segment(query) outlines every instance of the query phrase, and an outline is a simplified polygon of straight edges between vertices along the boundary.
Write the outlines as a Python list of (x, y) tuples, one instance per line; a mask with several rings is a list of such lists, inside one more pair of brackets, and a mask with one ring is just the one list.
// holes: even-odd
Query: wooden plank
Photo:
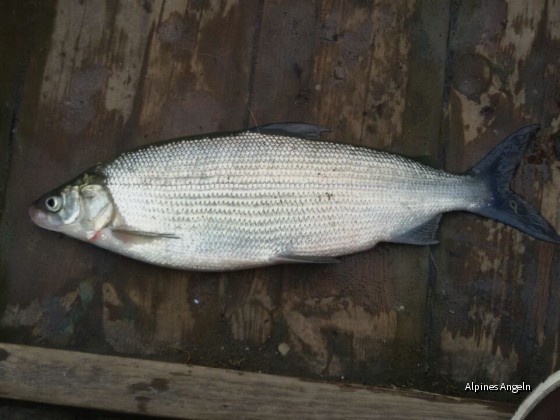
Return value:
[[(22, 75), (25, 70), (30, 53), (21, 48), (22, 37), (30, 37), (30, 33), (16, 23), (28, 15), (30, 11), (27, 2), (3, 2), (0, 6), (0, 27), (4, 28), (0, 33), (0, 56), (12, 58), (3, 63), (2, 71), (3, 75), (0, 79), (0, 219), (4, 206), (4, 195), (7, 179), (7, 170), (9, 165), (10, 145), (17, 127), (17, 109), (22, 96), (20, 91), (24, 81)], [(29, 43), (30, 39), (25, 39), (24, 44)]]
[[(449, 9), (429, 1), (407, 2), (384, 1), (368, 2), (342, 1), (267, 1), (264, 6), (251, 104), (252, 118), (259, 124), (284, 120), (308, 121), (332, 128), (328, 139), (415, 155), (437, 156)], [(429, 256), (427, 248), (384, 244), (371, 251), (343, 258), (339, 265), (328, 267), (291, 266), (278, 270), (257, 270), (252, 272), (253, 287), (244, 289), (236, 299), (244, 313), (244, 329), (237, 332), (238, 337), (263, 343), (267, 340), (259, 328), (270, 315), (284, 322), (287, 335), (283, 337), (310, 373), (324, 377), (342, 377), (346, 380), (371, 383), (412, 384), (425, 388), (424, 339)], [(251, 311), (257, 301), (264, 309)]]
[(292, 416), (299, 418), (314, 418), (423, 419), (427, 418), (486, 419), (508, 418), (513, 411), (511, 406), (472, 400), (464, 400), (417, 392), (403, 392), (310, 382), (292, 378), (153, 361), (108, 356), (7, 344), (0, 344), (0, 397), (149, 415), (182, 418), (284, 418)]
[[(345, 381), (404, 385), (461, 392), (466, 381), (529, 380), (534, 384), (557, 366), (558, 338), (558, 250), (488, 222), (464, 215), (445, 217), (442, 244), (433, 250), (438, 284), (428, 291), (435, 296), (434, 331), (430, 330), (430, 309), (425, 300), (431, 272), (428, 249), (385, 244), (372, 251), (345, 258), (340, 265), (329, 267), (289, 266), (222, 274), (187, 273), (148, 266), (33, 227), (25, 211), (34, 198), (93, 164), (134, 146), (181, 135), (240, 128), (246, 124), (299, 119), (332, 127), (330, 139), (373, 146), (402, 153), (438, 157), (449, 9), (431, 1), (252, 1), (194, 2), (182, 0), (145, 2), (46, 2), (36, 19), (19, 115), (19, 127), (14, 139), (0, 239), (0, 278), (7, 279), (7, 307), (0, 321), (0, 334), (8, 341), (112, 353), (152, 355), (169, 360), (189, 359), (202, 364), (311, 376), (343, 377)], [(507, 131), (525, 121), (542, 119), (548, 129), (530, 161), (544, 164), (524, 167), (516, 185), (558, 228), (558, 167), (552, 163), (554, 137), (559, 130), (557, 84), (558, 10), (550, 0), (524, 7), (522, 2), (512, 0), (483, 5), (461, 1), (451, 39), (454, 61), (444, 137), (457, 139), (446, 145), (447, 167), (461, 172), (481, 157)], [(434, 348), (424, 346), (427, 326)]]
[[(94, 164), (132, 147), (185, 134), (240, 129), (246, 112), (255, 27), (259, 16), (259, 1), (237, 2), (189, 2), (185, 0), (145, 2), (49, 2), (50, 15), (39, 14), (39, 18), (52, 18), (52, 31), (35, 40), (26, 77), (20, 114), (21, 127), (14, 146), (17, 152), (9, 169), (10, 177), (6, 198), (8, 205), (1, 229), (0, 250), (5, 259), (2, 269), (9, 284), (8, 305), (1, 322), (2, 334), (14, 341), (142, 354), (162, 353), (177, 357), (176, 347), (187, 343), (203, 344), (209, 335), (215, 343), (221, 325), (220, 276), (188, 273), (148, 266), (36, 228), (28, 220), (27, 207), (37, 196), (70, 179)], [(215, 353), (221, 353), (219, 344)]]
[(52, 29), (52, 17), (50, 8), (33, 1), (7, 1), (0, 4), (0, 52), (5, 59), (2, 65), (2, 76), (0, 82), (0, 100), (1, 104), (0, 121), (0, 273), (0, 314), (3, 314), (9, 299), (8, 295), (12, 284), (9, 268), (9, 258), (6, 252), (2, 251), (2, 243), (11, 239), (12, 234), (5, 228), (12, 205), (11, 197), (8, 193), (11, 162), (16, 159), (20, 152), (17, 139), (24, 129), (20, 119), (23, 96), (24, 84), (33, 83), (27, 71), (31, 59), (35, 58), (39, 63), (44, 54), (33, 50), (39, 39), (48, 39)]
[(429, 1), (405, 2), (317, 1), (291, 2), (257, 2), (191, 2), (181, 1), (98, 3), (89, 1), (51, 3), (52, 34), (36, 40), (25, 85), (17, 156), (10, 168), (8, 207), (0, 241), (9, 287), (8, 306), (0, 322), (1, 334), (14, 342), (129, 354), (154, 355), (171, 360), (188, 358), (202, 364), (313, 376), (343, 377), (345, 381), (426, 386), (423, 359), (428, 250), (407, 246), (381, 246), (377, 250), (347, 258), (334, 267), (292, 266), (222, 274), (177, 272), (139, 263), (34, 227), (26, 218), (27, 205), (38, 195), (67, 180), (94, 163), (134, 146), (181, 135), (241, 128), (243, 123), (300, 120), (328, 125), (336, 131), (331, 138), (413, 154), (437, 154), (437, 141), (441, 115), (424, 109), (440, 110), (448, 11)]
[[(456, 390), (463, 391), (466, 381), (489, 381), (524, 382), (535, 385), (557, 369), (560, 285), (560, 247), (530, 238), (505, 226), (474, 216), (461, 214), (445, 217), (442, 244), (435, 254), (437, 274), (434, 341), (436, 345), (435, 374)], [(456, 23), (451, 32), (450, 48), (453, 54), (446, 130), (448, 139), (447, 168), (461, 173), (475, 163), (509, 132), (528, 123), (541, 123), (544, 129), (534, 148), (527, 154), (512, 187), (537, 207), (556, 229), (560, 229), (560, 169), (557, 152), (560, 124), (558, 98), (560, 90), (558, 79), (560, 35), (558, 29), (560, 10), (556, 2), (507, 0), (491, 2), (463, 1), (456, 11)], [(496, 395), (491, 398), (522, 399), (522, 395)]]
[[(48, 37), (51, 29), (49, 12), (49, 8), (35, 2), (27, 1), (6, 1), (0, 3), (0, 56), (5, 57), (2, 64), (2, 76), (0, 80), (0, 224), (3, 220), (5, 210), (11, 206), (7, 194), (7, 187), (11, 157), (18, 152), (16, 138), (20, 128), (19, 113), (21, 105), (26, 74), (32, 51), (32, 47), (37, 39)], [(0, 252), (0, 313), (2, 313), (7, 302), (7, 291), (10, 286), (10, 279), (6, 267), (6, 255)], [(0, 239), (7, 236), (6, 231), (2, 231)]]

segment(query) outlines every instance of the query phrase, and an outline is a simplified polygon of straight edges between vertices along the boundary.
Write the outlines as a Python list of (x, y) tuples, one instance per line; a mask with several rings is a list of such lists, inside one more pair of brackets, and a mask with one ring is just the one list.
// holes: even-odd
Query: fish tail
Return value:
[(491, 192), (491, 197), (486, 204), (472, 211), (508, 225), (536, 238), (553, 243), (560, 243), (560, 237), (553, 228), (535, 208), (520, 196), (510, 189), (510, 183), (520, 164), (526, 149), (533, 140), (540, 129), (540, 125), (529, 125), (514, 132), (507, 137), (470, 170), (469, 174), (483, 180)]

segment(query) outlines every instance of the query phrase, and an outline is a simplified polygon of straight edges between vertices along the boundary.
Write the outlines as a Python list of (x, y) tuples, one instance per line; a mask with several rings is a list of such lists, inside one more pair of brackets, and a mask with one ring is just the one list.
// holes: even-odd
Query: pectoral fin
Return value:
[(441, 218), (441, 214), (439, 214), (420, 225), (400, 235), (393, 237), (389, 240), (391, 242), (418, 245), (429, 245), (436, 244), (439, 242), (436, 238), (436, 234), (439, 224)]
[(310, 124), (302, 123), (278, 123), (274, 124), (269, 124), (264, 126), (252, 128), (250, 131), (289, 136), (302, 137), (300, 138), (319, 140), (323, 132), (330, 132), (328, 128)]
[(138, 243), (139, 242), (145, 242), (164, 238), (173, 239), (179, 239), (179, 237), (174, 234), (169, 233), (155, 232), (135, 230), (124, 228), (116, 228), (110, 229), (114, 237), (122, 241), (127, 243), (132, 242)]
[(309, 256), (289, 255), (279, 255), (274, 258), (274, 262), (279, 263), (308, 263), (323, 264), (338, 263), (339, 261), (337, 258), (321, 256)]

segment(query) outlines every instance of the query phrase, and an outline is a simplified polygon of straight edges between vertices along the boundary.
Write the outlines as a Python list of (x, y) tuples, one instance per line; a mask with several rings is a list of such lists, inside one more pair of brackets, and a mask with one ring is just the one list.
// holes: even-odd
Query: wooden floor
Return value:
[(384, 244), (331, 266), (290, 265), (228, 273), (183, 272), (149, 266), (38, 228), (30, 222), (26, 209), (34, 199), (99, 162), (136, 146), (185, 135), (238, 129), (272, 122), (303, 121), (332, 128), (326, 138), (415, 156), (427, 155), (435, 164), (455, 173), (467, 170), (508, 133), (528, 123), (541, 123), (541, 135), (521, 166), (513, 186), (560, 231), (560, 5), (556, 0), (434, 1), (235, 0), (73, 1), (12, 0), (0, 2), (0, 53), (2, 57), (0, 133), (0, 341), (207, 366), (378, 386), (389, 386), (519, 403), (528, 393), (466, 393), (466, 383), (537, 384), (558, 368), (560, 309), (560, 247), (532, 239), (503, 225), (468, 214), (444, 215), (438, 245), (426, 247)]

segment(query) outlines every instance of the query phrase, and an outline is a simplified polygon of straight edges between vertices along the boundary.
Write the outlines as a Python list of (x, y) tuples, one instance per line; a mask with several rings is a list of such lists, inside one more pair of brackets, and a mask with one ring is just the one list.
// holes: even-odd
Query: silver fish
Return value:
[(156, 144), (123, 154), (112, 161), (98, 165), (67, 184), (40, 198), (29, 209), (30, 217), (38, 225), (148, 263), (181, 269), (214, 271), (239, 269), (288, 262), (334, 262), (334, 257), (367, 249), (382, 241), (422, 245), (438, 243), (435, 237), (441, 214), (450, 211), (468, 211), (498, 220), (542, 240), (560, 243), (560, 237), (546, 220), (524, 200), (508, 188), (527, 146), (540, 128), (533, 125), (521, 129), (510, 135), (466, 174), (456, 175), (428, 167), (401, 156), (363, 147), (319, 141), (324, 128), (305, 124), (273, 124), (252, 130), (222, 135), (205, 135)]

